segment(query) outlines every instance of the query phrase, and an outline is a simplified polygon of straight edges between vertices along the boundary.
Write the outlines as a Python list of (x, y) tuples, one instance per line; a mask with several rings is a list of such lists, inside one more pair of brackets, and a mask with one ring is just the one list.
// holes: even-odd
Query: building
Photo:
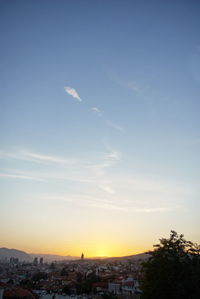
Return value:
[(39, 258), (35, 257), (33, 263), (34, 265), (38, 265), (38, 259)]

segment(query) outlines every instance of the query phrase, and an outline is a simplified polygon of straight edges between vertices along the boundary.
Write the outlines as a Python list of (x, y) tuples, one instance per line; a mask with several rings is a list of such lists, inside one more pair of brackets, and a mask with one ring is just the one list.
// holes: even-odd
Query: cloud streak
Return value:
[(31, 152), (27, 152), (25, 151), (21, 153), (23, 153), (25, 157), (25, 159), (28, 158), (35, 160), (39, 162), (48, 162), (57, 163), (72, 164), (76, 163), (76, 160), (72, 158), (68, 159), (60, 157), (48, 155), (40, 154)]
[(109, 194), (115, 194), (115, 190), (111, 187), (107, 185), (100, 185), (99, 188)]
[(76, 159), (72, 158), (66, 158), (55, 156), (37, 153), (22, 150), (16, 153), (8, 153), (0, 152), (0, 158), (5, 159), (15, 159), (20, 160), (27, 161), (44, 164), (49, 163), (54, 163), (66, 165), (67, 163), (68, 165), (75, 164), (78, 162)]
[[(106, 120), (105, 117), (103, 117), (103, 112), (97, 107), (95, 106), (89, 108), (89, 106), (88, 105), (88, 109), (98, 116), (104, 118), (102, 120), (110, 127), (122, 133), (124, 133), (124, 128), (110, 120)], [(64, 87), (65, 92), (71, 96), (76, 100), (80, 102), (82, 101), (82, 100), (78, 93), (74, 88), (67, 86)], [(125, 86), (133, 90), (138, 91), (138, 90), (137, 86), (135, 82), (130, 82), (126, 84), (123, 84), (118, 82), (119, 85)]]
[(91, 110), (99, 116), (102, 116), (102, 113), (100, 109), (96, 107), (92, 107)]
[(79, 95), (77, 91), (73, 88), (68, 86), (65, 86), (64, 89), (66, 92), (67, 93), (75, 99), (79, 101), (80, 103), (82, 100)]
[(72, 204), (73, 205), (80, 205), (84, 207), (89, 207), (93, 208), (109, 210), (118, 211), (129, 213), (146, 213), (144, 214), (153, 213), (161, 213), (170, 212), (179, 209), (179, 211), (181, 207), (176, 205), (161, 206), (147, 207), (138, 206), (134, 201), (131, 205), (127, 205), (123, 203), (123, 200), (117, 201), (114, 198), (113, 200), (103, 197), (96, 196), (96, 197), (90, 195), (82, 194), (51, 194), (47, 194), (43, 193), (45, 194), (39, 194), (36, 199), (42, 200), (46, 200), (61, 201)]
[(110, 120), (106, 120), (106, 124), (116, 130), (122, 133), (126, 132), (125, 131), (123, 127), (117, 124)]
[[(98, 206), (99, 208), (106, 209), (127, 211), (139, 213), (149, 213), (170, 212), (177, 208), (177, 204), (181, 207), (183, 201), (190, 196), (192, 190), (196, 194), (195, 187), (184, 185), (180, 182), (174, 182), (169, 180), (144, 176), (135, 173), (133, 168), (130, 174), (119, 171), (119, 164), (122, 160), (122, 155), (119, 151), (115, 150), (108, 144), (104, 144), (106, 149), (104, 152), (92, 153), (86, 158), (80, 158), (71, 164), (71, 159), (55, 156), (37, 153), (30, 151), (21, 151), (20, 154), (16, 153), (7, 153), (6, 159), (15, 159), (18, 155), (20, 160), (28, 161), (26, 164), (27, 168), (25, 171), (25, 163), (21, 166), (19, 161), (18, 169), (2, 169), (0, 175), (0, 179), (15, 179), (45, 181), (45, 187), (48, 191), (48, 183), (51, 189), (52, 184), (56, 185), (59, 184), (60, 192), (60, 196), (64, 193), (66, 201), (70, 201), (73, 198), (78, 198), (76, 204), (84, 205), (88, 205), (94, 208)], [(29, 164), (29, 160), (33, 163), (41, 163), (40, 168), (34, 171), (35, 167)], [(65, 194), (66, 184), (70, 187), (69, 193)], [(68, 160), (70, 164), (66, 164)]]
[(31, 180), (44, 182), (45, 180), (40, 178), (29, 176), (24, 175), (10, 174), (0, 173), (0, 177), (2, 178), (9, 179), (18, 179)]
[(111, 70), (107, 70), (107, 75), (110, 80), (120, 86), (131, 90), (137, 93), (139, 93), (141, 90), (138, 84), (135, 80), (124, 80), (124, 79), (122, 80), (117, 73)]

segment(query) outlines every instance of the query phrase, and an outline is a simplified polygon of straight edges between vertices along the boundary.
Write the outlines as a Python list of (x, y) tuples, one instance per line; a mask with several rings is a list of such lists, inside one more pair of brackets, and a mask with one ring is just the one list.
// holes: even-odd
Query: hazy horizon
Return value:
[(0, 247), (17, 248), (27, 251), (79, 256), (83, 251), (86, 256), (123, 256), (147, 251), (163, 237), (168, 237), (172, 229), (185, 235), (186, 240), (200, 243), (199, 218), (200, 170), (200, 103), (199, 99), (200, 83), (200, 1), (119, 0), (113, 1), (86, 0), (64, 1), (2, 0), (0, 4), (1, 56), (0, 87), (1, 108), (0, 193), (1, 197), (0, 210)]
[[(70, 260), (74, 258), (77, 259), (81, 259), (81, 256), (83, 252), (79, 255), (74, 256), (76, 255), (64, 254), (65, 255), (53, 253), (35, 252), (27, 252), (24, 250), (18, 248), (14, 248), (0, 247), (0, 249), (13, 250), (20, 251), (18, 252), (23, 252), (33, 257), (49, 257), (47, 256), (53, 257), (66, 258), (70, 257)], [(84, 259), (92, 259), (99, 258), (97, 259), (110, 258), (125, 258), (130, 256), (134, 256), (141, 255), (148, 253), (148, 251), (144, 252), (141, 252), (133, 254), (131, 253), (127, 255), (119, 256), (85, 256), (84, 254)], [(153, 250), (151, 249), (150, 249), (148, 250)]]

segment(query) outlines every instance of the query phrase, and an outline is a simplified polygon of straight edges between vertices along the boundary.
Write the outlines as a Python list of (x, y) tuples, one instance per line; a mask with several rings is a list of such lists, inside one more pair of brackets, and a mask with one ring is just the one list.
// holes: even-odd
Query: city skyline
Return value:
[(1, 197), (0, 218), (0, 247), (16, 248), (28, 252), (79, 256), (83, 251), (86, 257), (103, 256), (124, 256), (143, 252), (152, 249), (152, 245), (157, 243), (159, 238), (168, 236), (171, 229), (184, 234), (187, 239), (200, 244), (199, 198), (200, 126), (199, 112), (200, 108), (199, 96), (200, 84), (200, 17), (200, 4), (197, 0), (168, 2), (160, 1), (24, 1), (0, 1), (1, 42), (1, 63), (0, 82), (1, 111), (0, 190)]

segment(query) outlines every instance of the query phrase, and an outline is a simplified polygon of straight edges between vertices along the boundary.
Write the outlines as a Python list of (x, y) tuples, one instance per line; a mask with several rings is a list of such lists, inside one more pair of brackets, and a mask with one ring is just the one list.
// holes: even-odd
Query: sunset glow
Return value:
[(172, 229), (184, 234), (186, 239), (200, 243), (200, 203), (199, 199), (200, 189), (200, 102), (199, 98), (200, 82), (200, 34), (199, 1), (189, 1), (61, 1), (8, 0), (0, 3), (1, 43), (0, 94), (1, 102), (0, 199), (0, 247), (16, 248), (31, 253), (43, 253), (76, 256), (80, 257), (83, 251), (86, 257), (121, 256), (146, 252), (162, 237), (167, 237)]

